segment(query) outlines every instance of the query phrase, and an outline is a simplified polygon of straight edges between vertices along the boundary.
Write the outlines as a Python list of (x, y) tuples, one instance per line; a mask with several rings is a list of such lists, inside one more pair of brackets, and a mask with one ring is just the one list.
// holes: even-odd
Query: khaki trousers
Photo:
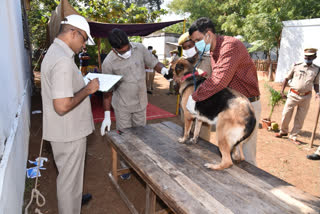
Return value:
[(257, 136), (260, 118), (261, 112), (261, 104), (260, 100), (256, 101), (251, 103), (254, 109), (255, 113), (256, 121), (256, 125), (255, 129), (250, 138), (243, 146), (243, 151), (245, 158), (245, 160), (253, 165), (256, 165), (256, 152)]
[(59, 173), (57, 177), (57, 192), (58, 206), (59, 214), (80, 214), (81, 210), (81, 205), (83, 186), (84, 164), (85, 160), (86, 144), (86, 137), (75, 141), (67, 142), (51, 142), (54, 158)]
[(292, 117), (294, 109), (297, 105), (297, 111), (294, 120), (294, 125), (291, 131), (290, 136), (296, 138), (303, 126), (304, 121), (308, 111), (312, 95), (312, 94), (307, 95), (305, 96), (301, 96), (294, 94), (291, 92), (289, 92), (282, 114), (282, 118), (280, 132), (285, 134), (288, 133), (288, 127)]
[(116, 129), (119, 130), (126, 128), (141, 126), (145, 126), (146, 124), (146, 107), (144, 110), (136, 112), (130, 113), (132, 112), (123, 111), (115, 109), (114, 109), (116, 120)]
[(151, 91), (152, 89), (153, 91), (153, 85), (155, 73), (155, 71), (151, 72), (146, 72), (146, 84), (147, 90)]

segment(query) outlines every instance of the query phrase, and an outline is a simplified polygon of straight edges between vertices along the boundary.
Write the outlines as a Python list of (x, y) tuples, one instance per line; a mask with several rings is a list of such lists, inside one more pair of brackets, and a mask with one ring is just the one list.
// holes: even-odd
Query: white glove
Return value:
[(192, 95), (190, 95), (187, 102), (186, 107), (188, 111), (192, 114), (196, 114), (195, 108), (195, 104), (196, 104), (195, 100), (193, 100)]
[(168, 75), (169, 73), (169, 69), (165, 68), (167, 67), (162, 67), (161, 72), (162, 75), (165, 76), (163, 75)]
[(110, 111), (105, 111), (105, 117), (101, 125), (101, 136), (104, 136), (105, 135), (105, 131), (106, 127), (108, 127), (108, 131), (110, 131), (111, 125)]

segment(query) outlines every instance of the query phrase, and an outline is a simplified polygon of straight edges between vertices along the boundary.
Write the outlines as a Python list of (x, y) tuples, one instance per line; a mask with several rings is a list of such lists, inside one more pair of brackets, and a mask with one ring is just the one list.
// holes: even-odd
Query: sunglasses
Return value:
[(84, 42), (87, 42), (88, 40), (88, 36), (86, 39), (79, 30), (73, 29), (69, 29), (72, 31), (77, 31), (78, 33), (79, 34), (80, 34), (83, 39)]

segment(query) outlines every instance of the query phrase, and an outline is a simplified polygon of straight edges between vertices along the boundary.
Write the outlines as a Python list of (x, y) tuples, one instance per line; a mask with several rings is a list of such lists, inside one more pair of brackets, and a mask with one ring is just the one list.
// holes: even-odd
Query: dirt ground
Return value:
[[(302, 190), (320, 198), (320, 184), (319, 161), (311, 161), (306, 159), (306, 155), (314, 152), (319, 144), (320, 138), (319, 134), (316, 135), (313, 148), (309, 150), (309, 144), (316, 117), (318, 106), (318, 102), (313, 97), (312, 102), (299, 139), (303, 143), (299, 146), (292, 143), (287, 139), (278, 139), (274, 137), (275, 133), (263, 129), (259, 129), (257, 145), (257, 166), (262, 169), (280, 178)], [(84, 193), (91, 193), (93, 198), (90, 202), (82, 207), (82, 214), (100, 214), (104, 213), (119, 214), (125, 214), (130, 212), (112, 185), (108, 175), (111, 168), (111, 154), (110, 147), (100, 135), (100, 123), (97, 123), (95, 132), (88, 137), (85, 168), (84, 187)], [(41, 171), (38, 188), (46, 199), (46, 204), (41, 210), (44, 214), (58, 213), (57, 209), (56, 190), (56, 180), (57, 172), (51, 151), (50, 144), (45, 141), (44, 143), (43, 156), (48, 158), (49, 160), (45, 165), (46, 170)], [(175, 114), (176, 110), (176, 96), (172, 95), (167, 95), (169, 83), (161, 76), (156, 74), (155, 81), (155, 89), (153, 94), (149, 95), (149, 102), (167, 111)], [(143, 213), (145, 208), (145, 184), (135, 174), (128, 180), (124, 181), (120, 179), (120, 185), (136, 207), (139, 213)], [(38, 157), (42, 133), (42, 114), (33, 114), (31, 118), (30, 140), (29, 151), (29, 160), (33, 160)], [(268, 105), (269, 93), (264, 86), (267, 83), (279, 91), (282, 84), (270, 82), (266, 82), (263, 78), (259, 78), (262, 108), (261, 119), (268, 116), (270, 109)], [(38, 91), (32, 98), (32, 110), (42, 110), (40, 93)], [(29, 203), (30, 197), (30, 193), (34, 180), (26, 179), (25, 204)], [(282, 104), (276, 107), (271, 120), (281, 123)], [(146, 121), (149, 123), (157, 123), (163, 121), (172, 121), (182, 126), (179, 116), (175, 117)], [(165, 207), (160, 202), (158, 206)], [(115, 123), (111, 127), (115, 129)]]

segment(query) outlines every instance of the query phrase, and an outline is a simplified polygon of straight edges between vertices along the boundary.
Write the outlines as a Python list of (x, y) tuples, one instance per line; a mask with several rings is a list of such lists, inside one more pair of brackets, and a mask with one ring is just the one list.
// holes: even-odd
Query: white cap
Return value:
[(63, 24), (68, 24), (78, 28), (86, 32), (87, 36), (88, 36), (88, 40), (87, 44), (90, 45), (95, 45), (94, 41), (91, 36), (90, 33), (90, 28), (88, 23), (85, 18), (79, 15), (70, 15), (64, 18), (66, 19), (60, 23)]

